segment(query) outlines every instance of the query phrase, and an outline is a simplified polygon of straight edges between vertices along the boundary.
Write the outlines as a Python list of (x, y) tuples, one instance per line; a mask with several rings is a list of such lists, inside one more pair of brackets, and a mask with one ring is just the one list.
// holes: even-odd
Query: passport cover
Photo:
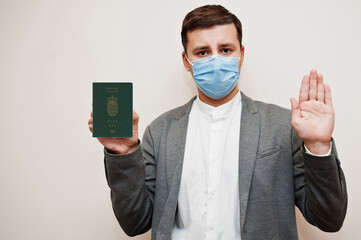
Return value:
[(113, 83), (93, 82), (93, 137), (132, 137), (133, 133), (133, 96), (133, 84), (129, 82)]

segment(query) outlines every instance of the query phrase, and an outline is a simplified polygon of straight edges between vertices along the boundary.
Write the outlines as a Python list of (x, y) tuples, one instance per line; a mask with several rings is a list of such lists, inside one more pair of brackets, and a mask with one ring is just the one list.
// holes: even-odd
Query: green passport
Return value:
[(132, 137), (133, 133), (133, 103), (132, 99), (133, 91), (133, 84), (128, 82), (116, 83), (107, 83), (93, 82), (93, 137)]

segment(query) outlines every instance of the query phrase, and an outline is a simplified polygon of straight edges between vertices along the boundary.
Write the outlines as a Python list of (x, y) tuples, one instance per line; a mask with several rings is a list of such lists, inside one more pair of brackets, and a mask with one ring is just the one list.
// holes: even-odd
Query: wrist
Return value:
[(137, 141), (134, 143), (130, 145), (126, 146), (121, 146), (115, 149), (114, 152), (117, 154), (129, 154), (133, 152), (138, 148), (140, 142), (137, 138)]
[(130, 148), (129, 149), (125, 154), (129, 154), (134, 152), (134, 150), (135, 152), (138, 147), (138, 145), (137, 145), (135, 146), (134, 146)]
[(304, 142), (304, 143), (306, 147), (312, 154), (319, 155), (323, 155), (328, 153), (330, 149), (330, 146), (331, 140), (327, 142)]

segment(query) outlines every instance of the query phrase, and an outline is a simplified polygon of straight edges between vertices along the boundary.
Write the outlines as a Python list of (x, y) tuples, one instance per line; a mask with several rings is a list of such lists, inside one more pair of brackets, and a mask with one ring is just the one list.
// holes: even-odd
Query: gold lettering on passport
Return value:
[(115, 128), (117, 125), (117, 119), (109, 120), (108, 118), (108, 124), (109, 128)]

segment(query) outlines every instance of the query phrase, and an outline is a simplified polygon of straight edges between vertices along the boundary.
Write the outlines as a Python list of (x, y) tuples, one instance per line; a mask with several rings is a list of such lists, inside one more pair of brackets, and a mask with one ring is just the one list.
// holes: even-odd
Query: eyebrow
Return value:
[(224, 43), (218, 46), (221, 47), (233, 47), (233, 48), (237, 46), (233, 43)]
[(205, 50), (209, 50), (210, 49), (209, 46), (198, 46), (200, 47), (196, 47), (191, 51), (194, 53), (198, 51)]

